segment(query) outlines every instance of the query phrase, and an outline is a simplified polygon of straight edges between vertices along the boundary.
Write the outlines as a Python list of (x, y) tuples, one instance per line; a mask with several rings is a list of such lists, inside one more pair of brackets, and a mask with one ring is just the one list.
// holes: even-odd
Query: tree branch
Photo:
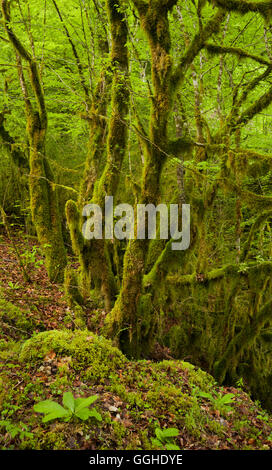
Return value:
[(237, 12), (241, 14), (245, 14), (249, 12), (254, 12), (259, 13), (264, 16), (267, 17), (272, 15), (272, 0), (266, 1), (257, 2), (242, 0), (209, 0), (210, 3), (214, 4), (218, 7), (223, 9), (227, 11), (233, 11)]
[(2, 9), (4, 20), (4, 26), (10, 41), (14, 47), (15, 51), (19, 54), (20, 57), (28, 62), (30, 70), (30, 79), (31, 83), (37, 102), (39, 110), (39, 116), (41, 123), (44, 128), (47, 126), (47, 116), (45, 102), (39, 73), (36, 61), (34, 59), (21, 42), (17, 37), (13, 30), (11, 26), (11, 21), (8, 0), (2, 0)]
[(179, 64), (176, 68), (173, 74), (172, 81), (175, 88), (176, 88), (182, 80), (188, 68), (191, 64), (195, 58), (204, 46), (206, 41), (215, 33), (219, 31), (221, 24), (226, 15), (226, 13), (221, 10), (217, 10), (216, 14), (211, 18), (203, 29), (201, 33), (196, 34), (190, 45), (185, 52)]
[(215, 44), (207, 43), (205, 43), (205, 47), (208, 51), (209, 52), (213, 54), (228, 54), (228, 53), (236, 55), (239, 58), (243, 57), (244, 58), (249, 58), (264, 65), (266, 65), (271, 66), (271, 62), (268, 60), (259, 56), (252, 54), (249, 53), (240, 48), (232, 47), (227, 47), (219, 46)]

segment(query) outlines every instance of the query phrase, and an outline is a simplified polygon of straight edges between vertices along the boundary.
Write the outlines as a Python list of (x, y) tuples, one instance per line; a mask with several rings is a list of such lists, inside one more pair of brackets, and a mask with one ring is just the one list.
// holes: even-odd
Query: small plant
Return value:
[(15, 284), (11, 281), (9, 281), (8, 284), (9, 288), (13, 290), (17, 290), (20, 289), (20, 285), (17, 281)]
[(181, 450), (178, 446), (174, 444), (173, 439), (179, 435), (179, 430), (175, 428), (171, 428), (165, 429), (156, 428), (155, 430), (156, 438), (152, 438), (152, 444), (161, 448), (165, 448), (167, 450)]
[(63, 394), (63, 406), (56, 402), (49, 400), (42, 401), (34, 405), (34, 411), (41, 413), (45, 415), (41, 421), (46, 422), (56, 419), (62, 418), (66, 422), (70, 421), (72, 417), (76, 417), (84, 421), (92, 417), (99, 421), (103, 420), (100, 414), (94, 407), (91, 411), (88, 406), (92, 405), (98, 398), (97, 395), (86, 398), (74, 398), (71, 392), (67, 392)]
[(244, 388), (244, 382), (242, 376), (241, 378), (237, 380), (236, 384), (237, 388), (242, 389)]
[(235, 395), (231, 393), (223, 395), (219, 395), (221, 394), (215, 392), (216, 396), (215, 397), (210, 393), (198, 391), (198, 395), (203, 398), (206, 398), (211, 401), (215, 409), (216, 409), (223, 412), (227, 412), (232, 411), (232, 409), (229, 405), (233, 403), (233, 399)]
[(269, 421), (269, 417), (268, 416), (265, 412), (266, 411), (261, 411), (259, 415), (257, 415), (257, 419), (261, 420), (265, 422), (268, 422)]
[(28, 250), (28, 249), (23, 252), (21, 256), (24, 258), (27, 265), (27, 266), (32, 265), (34, 265), (35, 268), (38, 268), (44, 264), (44, 263), (43, 259), (37, 259), (37, 255), (39, 254), (39, 247), (35, 245), (34, 247), (33, 245), (32, 251)]
[(20, 289), (20, 285), (17, 281), (15, 284), (11, 281), (10, 282), (9, 280), (8, 285), (12, 290), (16, 290)]
[(14, 424), (8, 420), (0, 420), (0, 427), (3, 427), (10, 436), (13, 439), (18, 436), (22, 440), (27, 437), (29, 438), (33, 436), (33, 435), (24, 424), (20, 422), (18, 426)]

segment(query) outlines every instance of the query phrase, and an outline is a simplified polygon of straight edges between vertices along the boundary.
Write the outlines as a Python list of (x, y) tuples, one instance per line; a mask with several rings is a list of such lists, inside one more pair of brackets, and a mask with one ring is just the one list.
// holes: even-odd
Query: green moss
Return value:
[(0, 360), (7, 362), (10, 360), (11, 361), (15, 358), (17, 358), (20, 351), (20, 344), (22, 343), (19, 343), (13, 340), (0, 339)]
[(23, 344), (20, 355), (20, 360), (24, 362), (40, 362), (50, 351), (54, 351), (59, 356), (72, 356), (72, 364), (75, 370), (87, 370), (86, 375), (97, 378), (105, 377), (117, 368), (123, 367), (126, 363), (126, 359), (118, 349), (112, 346), (111, 342), (100, 336), (95, 335), (86, 330), (85, 331), (77, 330), (73, 332), (66, 330), (59, 331), (55, 330), (37, 334)]
[[(7, 410), (7, 417), (16, 427), (16, 414), (18, 410), (23, 410), (20, 417), (32, 434), (16, 441), (16, 448), (25, 449), (52, 449), (56, 450), (80, 448), (88, 442), (98, 449), (153, 449), (151, 439), (155, 434), (155, 427), (167, 427), (166, 422), (171, 421), (171, 426), (185, 431), (190, 443), (206, 447), (211, 442), (216, 449), (215, 434), (223, 441), (225, 426), (214, 414), (213, 407), (208, 401), (203, 407), (203, 400), (199, 396), (199, 391), (219, 390), (212, 377), (189, 363), (171, 360), (156, 363), (146, 360), (129, 362), (108, 340), (94, 335), (87, 331), (71, 331), (63, 330), (39, 333), (23, 344), (20, 354), (20, 370), (17, 362), (6, 364), (7, 371), (1, 374), (0, 389), (0, 399), (3, 409)], [(68, 423), (58, 422), (42, 425), (40, 418), (34, 414), (28, 414), (29, 407), (48, 396), (48, 391), (59, 400), (64, 390), (70, 389), (74, 396), (83, 395), (91, 388), (97, 393), (104, 408), (109, 409), (109, 404), (116, 404), (121, 420), (111, 411), (103, 412), (103, 420), (96, 429), (92, 430), (87, 423)], [(28, 373), (39, 366), (45, 356), (54, 350), (58, 358), (70, 355), (69, 370), (61, 368), (48, 386), (41, 380), (32, 383), (33, 374)], [(250, 421), (247, 427), (240, 427), (242, 417), (240, 407), (242, 400), (238, 392), (232, 406), (233, 412), (231, 419), (226, 414), (225, 419), (228, 426), (231, 422), (247, 442), (248, 436), (253, 436), (257, 439), (260, 428)], [(16, 380), (23, 380), (24, 387), (12, 388), (12, 376), (9, 371), (13, 364), (17, 375)], [(256, 409), (249, 399), (244, 402), (249, 414), (256, 415)], [(269, 416), (264, 424), (266, 435), (270, 434)], [(74, 385), (75, 379), (81, 382), (80, 389)], [(2, 349), (6, 347), (2, 340), (1, 345)], [(259, 447), (263, 444), (259, 442), (255, 445)]]
[(270, 18), (272, 14), (272, 4), (270, 0), (264, 1), (258, 1), (258, 2), (242, 0), (228, 0), (227, 2), (223, 0), (214, 0), (214, 3), (219, 7), (227, 10), (228, 11), (232, 11), (237, 12), (242, 15), (246, 14), (249, 12), (253, 12), (260, 13), (266, 20)]
[(211, 420), (207, 422), (207, 426), (210, 432), (211, 432), (216, 435), (216, 436), (221, 437), (224, 435), (224, 429), (225, 431), (224, 425), (219, 422), (215, 420)]
[(262, 306), (257, 314), (250, 322), (246, 323), (243, 329), (239, 331), (239, 333), (233, 337), (220, 360), (215, 362), (214, 367), (214, 374), (217, 380), (222, 384), (228, 372), (231, 377), (235, 377), (239, 360), (243, 352), (250, 349), (250, 347), (260, 335), (263, 327), (267, 324), (271, 325), (271, 307), (272, 301), (270, 300)]
[(24, 311), (19, 308), (13, 304), (0, 297), (0, 329), (3, 333), (7, 334), (9, 338), (12, 338), (16, 340), (28, 338), (30, 336), (37, 326), (37, 322), (35, 321), (34, 317), (29, 314), (31, 312)]
[[(61, 426), (61, 427), (58, 425), (56, 430), (45, 433), (43, 432), (40, 433), (40, 436), (38, 436), (36, 450), (63, 450), (67, 449), (67, 443), (66, 445), (67, 437), (63, 431), (65, 427)], [(24, 449), (28, 448), (27, 443), (25, 442), (23, 447)], [(33, 449), (33, 446), (29, 447)]]
[(206, 420), (205, 418), (198, 407), (192, 407), (186, 414), (184, 418), (184, 424), (189, 434), (194, 437), (198, 439), (201, 439), (201, 435), (203, 431), (204, 425), (206, 424)]
[(183, 416), (193, 403), (191, 397), (183, 393), (179, 388), (169, 384), (165, 385), (160, 385), (157, 383), (155, 387), (147, 393), (146, 398), (154, 410), (162, 412), (166, 410), (171, 413), (174, 413), (176, 417)]
[(113, 433), (112, 437), (116, 443), (117, 444), (117, 448), (122, 448), (123, 441), (124, 441), (128, 432), (128, 431), (122, 423), (118, 421), (114, 421), (113, 423), (112, 421), (112, 429)]
[(65, 270), (64, 281), (64, 287), (66, 296), (68, 303), (71, 307), (75, 304), (74, 303), (81, 305), (83, 302), (83, 298), (79, 288), (78, 277), (77, 273), (72, 267), (68, 266), (67, 266)]
[(194, 384), (194, 385), (199, 387), (201, 390), (208, 391), (213, 387), (217, 384), (216, 383), (213, 377), (205, 372), (201, 369), (195, 367), (189, 371), (189, 383)]
[(182, 324), (180, 325), (176, 325), (171, 328), (167, 336), (168, 336), (169, 340), (169, 346), (174, 357), (183, 357), (185, 356), (189, 346), (190, 342), (190, 337), (188, 333)]
[(80, 216), (78, 211), (77, 204), (72, 200), (68, 200), (65, 207), (67, 222), (69, 227), (72, 246), (74, 253), (78, 255), (81, 263), (81, 266), (84, 270), (85, 264), (82, 258), (82, 254), (84, 245), (84, 239), (82, 233), (80, 229)]

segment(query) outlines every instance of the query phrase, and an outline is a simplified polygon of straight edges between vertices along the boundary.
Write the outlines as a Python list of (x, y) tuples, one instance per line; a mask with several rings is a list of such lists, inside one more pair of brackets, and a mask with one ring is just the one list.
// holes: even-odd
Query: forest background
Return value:
[[(272, 56), (271, 1), (135, 0), (128, 1), (110, 0), (19, 0), (10, 2), (2, 0), (0, 30), (0, 143), (1, 147), (0, 198), (3, 225), (12, 235), (20, 226), (29, 237), (37, 236), (50, 281), (63, 287), (78, 326), (84, 328), (94, 313), (103, 317), (102, 334), (109, 338), (130, 358), (149, 358), (158, 346), (168, 349), (175, 358), (188, 360), (212, 374), (221, 383), (233, 384), (242, 378), (248, 388), (269, 410), (272, 406), (271, 250), (272, 154), (271, 146)], [(114, 196), (115, 203), (146, 204), (191, 204), (191, 244), (188, 250), (177, 253), (171, 249), (172, 240), (85, 240), (82, 235), (82, 209), (89, 201), (103, 206), (106, 195)], [(22, 262), (26, 284), (30, 275)]]

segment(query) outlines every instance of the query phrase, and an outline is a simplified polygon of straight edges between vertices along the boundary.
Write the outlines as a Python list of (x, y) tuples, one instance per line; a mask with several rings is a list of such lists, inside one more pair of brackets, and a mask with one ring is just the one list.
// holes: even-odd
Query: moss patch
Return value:
[(0, 291), (0, 330), (3, 334), (16, 340), (28, 338), (31, 334), (37, 325), (37, 324), (33, 316), (28, 311), (23, 311), (19, 308), (11, 303), (3, 299)]
[(24, 362), (42, 361), (47, 354), (53, 351), (59, 356), (67, 356), (72, 358), (72, 363), (75, 370), (87, 370), (92, 377), (101, 378), (107, 376), (112, 371), (116, 369), (125, 366), (126, 359), (118, 349), (114, 347), (110, 341), (101, 336), (97, 336), (88, 331), (77, 330), (73, 332), (68, 330), (54, 330), (43, 332), (36, 335), (24, 343), (20, 355), (20, 360)]

